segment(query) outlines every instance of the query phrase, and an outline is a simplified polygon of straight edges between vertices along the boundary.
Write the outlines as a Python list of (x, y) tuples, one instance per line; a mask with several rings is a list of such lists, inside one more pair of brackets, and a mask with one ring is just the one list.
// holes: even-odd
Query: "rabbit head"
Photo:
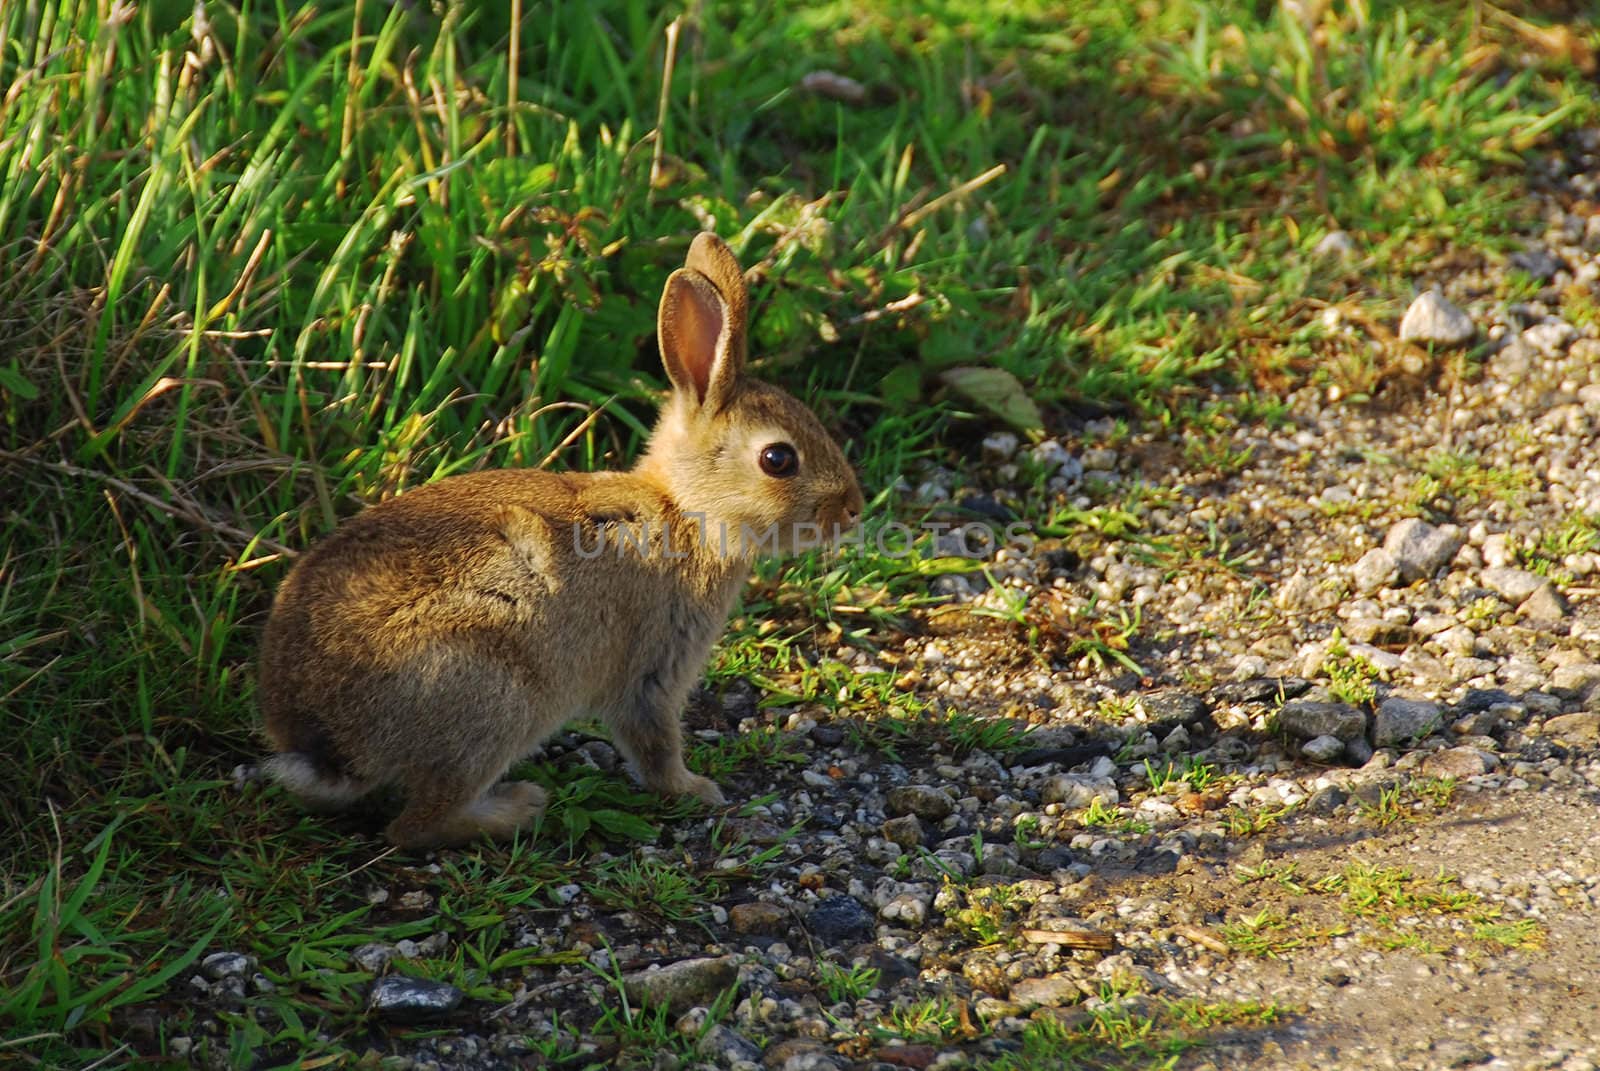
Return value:
[(673, 272), (665, 285), (657, 317), (662, 362), (673, 386), (637, 472), (657, 483), (682, 513), (702, 519), (706, 542), (742, 558), (767, 553), (794, 553), (830, 541), (855, 524), (864, 505), (860, 487), (844, 455), (809, 409), (784, 391), (746, 375), (748, 295), (742, 272), (730, 249), (712, 233), (700, 233), (693, 242), (684, 267)]

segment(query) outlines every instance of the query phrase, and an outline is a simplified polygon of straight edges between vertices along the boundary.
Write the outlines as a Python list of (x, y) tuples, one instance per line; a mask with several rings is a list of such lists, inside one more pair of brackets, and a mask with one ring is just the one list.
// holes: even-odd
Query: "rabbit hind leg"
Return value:
[(466, 843), (481, 838), (504, 840), (533, 826), (545, 809), (546, 793), (540, 786), (522, 780), (495, 783), (477, 795), (451, 790), (437, 783), (411, 795), (406, 806), (387, 828), (386, 834), (392, 843), (405, 848), (426, 848)]

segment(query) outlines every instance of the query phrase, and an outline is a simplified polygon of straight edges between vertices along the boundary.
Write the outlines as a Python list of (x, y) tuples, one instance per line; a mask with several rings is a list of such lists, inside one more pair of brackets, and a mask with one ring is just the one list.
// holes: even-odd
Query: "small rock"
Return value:
[(696, 1052), (700, 1055), (716, 1061), (721, 1066), (730, 1066), (736, 1061), (755, 1063), (762, 1059), (762, 1050), (755, 1043), (724, 1024), (716, 1023), (708, 1029), (696, 1045)]
[(1477, 635), (1463, 625), (1455, 625), (1435, 635), (1432, 640), (1439, 644), (1448, 653), (1465, 658), (1471, 657), (1476, 653), (1478, 642)]
[(1309, 740), (1324, 736), (1331, 736), (1345, 742), (1365, 734), (1367, 717), (1361, 710), (1344, 703), (1298, 700), (1285, 704), (1279, 711), (1277, 717), (1279, 725), (1292, 735), (1303, 740)]
[(905, 893), (894, 897), (881, 908), (880, 914), (886, 921), (899, 922), (914, 929), (920, 927), (925, 920), (929, 906), (928, 898), (911, 893)]
[(1408, 518), (1397, 523), (1389, 530), (1383, 548), (1392, 555), (1397, 565), (1402, 582), (1408, 584), (1431, 577), (1441, 568), (1449, 563), (1463, 543), (1461, 536), (1436, 527), (1416, 518)]
[(624, 991), (630, 1000), (640, 1005), (665, 1005), (670, 1012), (681, 1012), (697, 1004), (707, 1003), (737, 982), (739, 960), (735, 955), (684, 960), (663, 967), (640, 970), (626, 975), (622, 978)]
[(1378, 618), (1358, 618), (1348, 622), (1344, 630), (1346, 637), (1357, 643), (1396, 648), (1403, 647), (1411, 642), (1413, 635), (1411, 627), (1406, 623)]
[(1057, 1007), (1075, 1002), (1082, 997), (1082, 992), (1073, 978), (1062, 975), (1024, 979), (1011, 986), (1009, 999), (1018, 1004), (1035, 1007)]
[(997, 431), (983, 438), (980, 449), (985, 460), (993, 464), (997, 464), (1009, 461), (1015, 454), (1019, 446), (1018, 436), (1008, 431)]
[(924, 841), (924, 832), (920, 819), (914, 815), (905, 816), (889, 819), (882, 824), (882, 833), (886, 839), (905, 848), (914, 848)]
[(1600, 663), (1585, 661), (1560, 666), (1551, 673), (1549, 685), (1552, 690), (1571, 697), (1578, 697), (1600, 682)]
[(220, 980), (233, 977), (243, 977), (254, 967), (254, 960), (249, 956), (239, 952), (223, 951), (208, 955), (202, 960), (201, 969), (206, 976), (214, 980)]
[(890, 790), (887, 796), (887, 807), (893, 815), (914, 815), (932, 822), (938, 822), (951, 814), (954, 809), (954, 802), (948, 794), (928, 786), (916, 785), (905, 785)]
[(1097, 799), (1104, 805), (1113, 805), (1120, 802), (1120, 794), (1113, 780), (1087, 774), (1062, 774), (1048, 778), (1041, 790), (1041, 800), (1045, 803), (1057, 803), (1072, 809), (1087, 807)]
[(1337, 785), (1328, 785), (1316, 791), (1310, 798), (1306, 806), (1311, 813), (1322, 815), (1330, 814), (1349, 801), (1349, 793)]
[(844, 730), (837, 726), (820, 724), (812, 728), (809, 735), (812, 741), (822, 748), (831, 748), (839, 746), (844, 740), (845, 736)]
[(1400, 575), (1398, 562), (1390, 552), (1381, 547), (1371, 549), (1358, 560), (1352, 568), (1352, 579), (1358, 593), (1371, 594), (1396, 582)]
[(1345, 742), (1335, 735), (1323, 735), (1308, 740), (1302, 746), (1302, 752), (1306, 757), (1318, 762), (1331, 763), (1344, 754)]
[(1523, 271), (1534, 280), (1542, 283), (1550, 281), (1557, 273), (1566, 267), (1565, 262), (1544, 246), (1534, 246), (1530, 248), (1510, 255), (1507, 262), (1509, 267)]
[(1425, 776), (1462, 779), (1483, 775), (1492, 768), (1492, 760), (1474, 747), (1454, 747), (1430, 754), (1422, 761), (1422, 771)]
[(728, 909), (729, 923), (735, 933), (746, 935), (779, 935), (787, 931), (790, 923), (790, 916), (788, 910), (780, 905), (759, 901), (735, 905)]
[(1346, 760), (1352, 765), (1358, 767), (1365, 766), (1375, 753), (1373, 746), (1368, 742), (1365, 736), (1359, 736), (1345, 743)]
[(459, 1007), (464, 998), (464, 993), (455, 987), (445, 983), (402, 975), (389, 975), (375, 982), (370, 990), (368, 1009), (387, 1018), (403, 1021), (412, 1021), (449, 1013)]
[(1540, 587), (1549, 583), (1547, 578), (1527, 570), (1509, 567), (1485, 568), (1480, 575), (1481, 581), (1486, 588), (1513, 604), (1521, 603), (1531, 595)]
[(816, 902), (805, 921), (806, 927), (817, 941), (827, 947), (835, 947), (871, 937), (875, 931), (874, 917), (860, 901), (851, 896), (837, 895)]
[(1387, 747), (1411, 741), (1427, 735), (1438, 728), (1442, 718), (1441, 709), (1438, 704), (1427, 701), (1392, 697), (1380, 703), (1374, 718), (1372, 740), (1375, 747)]
[[(1015, 512), (992, 496), (975, 494), (965, 496), (957, 503), (960, 508), (998, 525), (1006, 525), (1018, 519)], [(981, 544), (982, 536), (975, 536)]]
[(1116, 450), (1104, 447), (1092, 447), (1082, 451), (1081, 458), (1082, 464), (1085, 471), (1111, 471), (1115, 469), (1118, 459), (1118, 454)]
[(1216, 685), (1209, 694), (1211, 701), (1217, 705), (1236, 704), (1266, 703), (1280, 698), (1293, 699), (1305, 693), (1311, 687), (1308, 681), (1294, 677), (1260, 677), (1239, 681), (1229, 681)]
[(1400, 339), (1424, 344), (1431, 343), (1448, 346), (1462, 345), (1474, 337), (1476, 329), (1470, 316), (1434, 289), (1419, 294), (1405, 313), (1400, 326)]
[(1589, 744), (1600, 743), (1600, 712), (1583, 711), (1548, 718), (1543, 724), (1542, 730), (1543, 735), (1556, 737), (1574, 744)]
[(839, 1063), (831, 1048), (816, 1040), (806, 1037), (791, 1037), (776, 1042), (767, 1048), (762, 1057), (762, 1064), (770, 1071), (837, 1071)]
[(1154, 693), (1141, 697), (1140, 703), (1151, 725), (1178, 726), (1206, 720), (1210, 709), (1202, 697), (1175, 690)]
[(1560, 320), (1554, 320), (1532, 325), (1521, 333), (1522, 341), (1540, 353), (1547, 356), (1559, 356), (1577, 335), (1576, 329), (1570, 324)]
[(370, 973), (376, 974), (382, 971), (396, 954), (395, 947), (385, 943), (368, 943), (356, 947), (351, 953), (351, 959), (359, 968)]
[(873, 1055), (877, 1061), (896, 1067), (910, 1068), (916, 1071), (923, 1071), (931, 1066), (939, 1053), (933, 1046), (922, 1044), (908, 1044), (884, 1047), (876, 1050)]
[(1558, 622), (1569, 616), (1571, 612), (1570, 606), (1565, 598), (1552, 584), (1548, 582), (1538, 588), (1518, 605), (1518, 613), (1524, 618), (1530, 621), (1547, 622)]
[(1434, 1042), (1431, 1047), (1437, 1066), (1447, 1068), (1462, 1068), (1483, 1064), (1493, 1059), (1493, 1055), (1487, 1050), (1472, 1042), (1459, 1039), (1441, 1039)]
[(1350, 235), (1345, 230), (1337, 229), (1326, 233), (1313, 249), (1314, 255), (1330, 259), (1343, 260), (1354, 254), (1356, 246)]

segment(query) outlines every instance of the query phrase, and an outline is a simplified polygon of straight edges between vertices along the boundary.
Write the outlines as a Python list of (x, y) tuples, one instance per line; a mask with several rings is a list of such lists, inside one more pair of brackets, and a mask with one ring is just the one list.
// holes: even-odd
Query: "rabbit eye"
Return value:
[(766, 475), (776, 478), (786, 478), (794, 476), (798, 472), (799, 460), (797, 452), (791, 444), (779, 442), (765, 446), (760, 452), (759, 463), (762, 470)]

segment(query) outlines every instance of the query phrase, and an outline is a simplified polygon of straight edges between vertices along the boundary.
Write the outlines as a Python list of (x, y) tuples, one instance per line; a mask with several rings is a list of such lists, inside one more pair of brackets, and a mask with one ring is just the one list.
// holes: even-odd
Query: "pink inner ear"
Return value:
[(718, 342), (722, 332), (724, 321), (720, 304), (709, 284), (686, 280), (684, 299), (677, 308), (678, 331), (677, 335), (681, 348), (677, 355), (692, 380), (699, 400), (703, 401), (707, 394), (718, 351)]

